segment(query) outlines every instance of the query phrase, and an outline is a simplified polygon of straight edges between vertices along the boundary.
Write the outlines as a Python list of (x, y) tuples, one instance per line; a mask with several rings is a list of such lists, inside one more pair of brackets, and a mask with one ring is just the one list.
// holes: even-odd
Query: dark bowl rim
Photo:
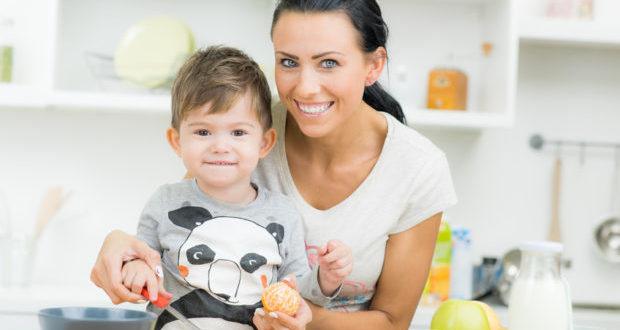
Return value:
[[(64, 306), (62, 307), (53, 307), (40, 309), (38, 312), (38, 317), (46, 317), (55, 319), (74, 320), (85, 322), (102, 322), (100, 321), (113, 322), (123, 323), (132, 322), (138, 322), (150, 320), (155, 320), (157, 317), (157, 315), (151, 312), (123, 308), (101, 307), (73, 306)], [(55, 310), (61, 310), (64, 309), (79, 309), (84, 310), (88, 309), (107, 310), (120, 310), (132, 312), (135, 312), (143, 315), (139, 315), (135, 318), (120, 319), (98, 318), (80, 318), (63, 316), (52, 314), (51, 315), (50, 311)]]

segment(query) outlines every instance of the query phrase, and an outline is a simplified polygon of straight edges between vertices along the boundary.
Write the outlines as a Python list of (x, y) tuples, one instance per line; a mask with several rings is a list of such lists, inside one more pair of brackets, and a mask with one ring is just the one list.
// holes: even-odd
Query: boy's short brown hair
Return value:
[(242, 51), (231, 47), (214, 46), (196, 51), (185, 63), (181, 68), (175, 80), (172, 90), (172, 117), (171, 126), (178, 131), (181, 122), (188, 113), (210, 102), (210, 114), (229, 110), (246, 91), (251, 93), (252, 105), (265, 132), (272, 126), (271, 107), (271, 95), (267, 81), (258, 64)]

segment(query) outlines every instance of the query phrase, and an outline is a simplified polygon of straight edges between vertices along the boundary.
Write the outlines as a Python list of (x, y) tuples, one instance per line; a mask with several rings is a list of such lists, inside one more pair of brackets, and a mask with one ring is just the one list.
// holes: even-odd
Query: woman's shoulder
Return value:
[(386, 144), (389, 144), (390, 149), (395, 149), (402, 157), (411, 157), (417, 159), (421, 158), (435, 159), (445, 157), (444, 152), (429, 139), (411, 127), (400, 122), (390, 114), (384, 113), (388, 121), (388, 136), (386, 139)]

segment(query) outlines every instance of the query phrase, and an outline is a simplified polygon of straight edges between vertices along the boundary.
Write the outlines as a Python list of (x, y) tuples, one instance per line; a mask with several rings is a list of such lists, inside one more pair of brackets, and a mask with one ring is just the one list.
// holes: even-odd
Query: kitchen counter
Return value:
[[(93, 285), (85, 286), (45, 286), (40, 285), (24, 288), (0, 288), (0, 323), (4, 329), (40, 330), (37, 315), (38, 310), (49, 307), (70, 306), (115, 307), (129, 309), (144, 310), (144, 305), (138, 304), (124, 303), (116, 306), (111, 303), (103, 291)], [(575, 330), (620, 330), (620, 310), (581, 308), (574, 308), (574, 315)], [(437, 307), (420, 306), (417, 310), (409, 330), (429, 330), (431, 319)], [(504, 327), (508, 324), (508, 309), (497, 301), (492, 299), (485, 300), (495, 311)]]

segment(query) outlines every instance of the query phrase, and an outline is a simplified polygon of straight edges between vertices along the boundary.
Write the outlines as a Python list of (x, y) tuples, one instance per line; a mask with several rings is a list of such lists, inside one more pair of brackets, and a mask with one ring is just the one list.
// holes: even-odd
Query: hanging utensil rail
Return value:
[(535, 134), (530, 137), (529, 144), (531, 148), (539, 150), (542, 149), (544, 145), (553, 145), (558, 147), (569, 146), (576, 146), (584, 148), (586, 147), (609, 148), (620, 148), (620, 143), (604, 142), (583, 141), (565, 140), (552, 140), (544, 139), (540, 134)]

